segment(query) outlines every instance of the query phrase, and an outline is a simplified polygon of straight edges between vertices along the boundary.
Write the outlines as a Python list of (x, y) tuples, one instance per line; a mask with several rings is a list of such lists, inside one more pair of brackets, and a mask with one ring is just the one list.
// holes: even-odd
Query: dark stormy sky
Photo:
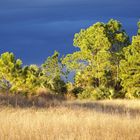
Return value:
[(73, 37), (75, 33), (80, 31), (81, 28), (86, 28), (94, 23), (98, 21), (107, 22), (111, 18), (119, 20), (123, 25), (126, 30), (130, 36), (136, 34), (137, 28), (136, 24), (140, 17), (140, 0), (0, 0), (0, 53), (7, 51), (14, 52), (17, 58), (21, 58), (24, 64), (30, 64), (32, 63), (41, 64), (48, 56), (53, 54), (54, 50), (58, 51), (62, 54), (72, 53), (75, 49), (72, 44), (73, 44)]

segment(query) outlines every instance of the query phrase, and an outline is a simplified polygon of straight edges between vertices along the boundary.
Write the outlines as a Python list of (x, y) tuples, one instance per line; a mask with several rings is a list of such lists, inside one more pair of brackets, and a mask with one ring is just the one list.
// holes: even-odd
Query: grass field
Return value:
[(57, 105), (46, 108), (40, 108), (33, 107), (29, 108), (9, 107), (0, 106), (0, 140), (140, 140), (140, 101), (113, 100), (111, 101), (98, 101), (94, 102), (86, 101), (69, 101), (62, 102)]

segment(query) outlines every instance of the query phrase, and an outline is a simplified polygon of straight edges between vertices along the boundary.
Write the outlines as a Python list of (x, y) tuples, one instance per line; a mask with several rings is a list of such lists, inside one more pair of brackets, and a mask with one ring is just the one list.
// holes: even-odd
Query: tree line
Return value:
[[(119, 21), (112, 19), (107, 22), (108, 23), (98, 22), (96, 23), (86, 29), (81, 29), (80, 32), (75, 34), (73, 42), (74, 46), (79, 48), (79, 50), (67, 55), (60, 58), (59, 53), (55, 51), (53, 55), (47, 58), (45, 62), (41, 66), (33, 65), (23, 66), (21, 59), (16, 59), (13, 53), (8, 52), (1, 54), (0, 59), (0, 89), (2, 93), (15, 94), (20, 94), (26, 96), (35, 96), (41, 93), (37, 91), (41, 89), (49, 90), (53, 94), (64, 95), (70, 95), (76, 97), (80, 99), (92, 99), (97, 100), (102, 99), (125, 98), (131, 99), (134, 98), (140, 98), (140, 22), (138, 22), (138, 30), (136, 35), (130, 38)], [(74, 74), (73, 78), (75, 82), (71, 82), (68, 78), (70, 73)]]

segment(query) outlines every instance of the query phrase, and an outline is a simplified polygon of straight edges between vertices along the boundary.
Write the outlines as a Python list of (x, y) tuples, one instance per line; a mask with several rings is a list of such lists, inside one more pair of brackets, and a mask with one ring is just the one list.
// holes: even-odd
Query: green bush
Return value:
[(88, 99), (95, 100), (108, 99), (112, 99), (115, 93), (113, 89), (111, 88), (99, 87), (101, 88), (88, 87), (80, 94), (78, 94), (78, 98), (81, 99)]
[(114, 93), (113, 98), (116, 99), (124, 99), (125, 97), (125, 92), (123, 91), (118, 91)]
[(140, 99), (140, 87), (134, 87), (129, 89), (128, 89), (125, 95), (126, 98), (131, 99), (137, 99), (135, 98)]
[(51, 90), (58, 94), (63, 94), (67, 93), (67, 88), (65, 83), (62, 79), (58, 78), (56, 78), (54, 79), (53, 88), (55, 88)]

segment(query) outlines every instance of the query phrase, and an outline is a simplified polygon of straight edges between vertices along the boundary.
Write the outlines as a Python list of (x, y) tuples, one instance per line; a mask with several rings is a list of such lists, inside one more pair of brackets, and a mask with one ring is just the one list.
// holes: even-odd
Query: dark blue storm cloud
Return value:
[(0, 0), (0, 53), (7, 51), (11, 51), (15, 53), (15, 55), (23, 60), (24, 64), (30, 64), (32, 63), (41, 64), (48, 56), (53, 54), (54, 50), (58, 51), (62, 54), (72, 53), (72, 52), (77, 49), (73, 47), (73, 37), (75, 33), (80, 31), (81, 28), (86, 28), (94, 23), (98, 21), (107, 22), (111, 18), (116, 19), (123, 23), (124, 27), (130, 36), (135, 35), (137, 28), (136, 24), (140, 17), (140, 1), (138, 0), (103, 0)]

